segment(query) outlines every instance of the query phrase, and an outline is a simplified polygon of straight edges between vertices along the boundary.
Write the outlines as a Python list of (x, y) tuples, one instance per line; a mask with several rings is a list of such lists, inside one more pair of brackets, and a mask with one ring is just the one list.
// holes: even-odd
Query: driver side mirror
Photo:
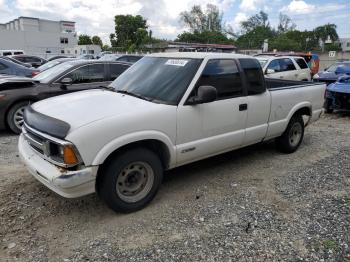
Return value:
[(192, 97), (188, 100), (188, 104), (192, 105), (199, 104), (207, 103), (215, 101), (217, 98), (217, 90), (215, 87), (211, 86), (200, 86), (198, 89), (197, 96), (193, 97)]
[(275, 73), (275, 70), (273, 69), (267, 69), (266, 72), (266, 74), (271, 74)]
[(60, 81), (61, 85), (62, 90), (63, 89), (67, 89), (67, 86), (72, 84), (73, 82), (73, 80), (71, 78), (67, 77), (68, 78), (64, 78)]

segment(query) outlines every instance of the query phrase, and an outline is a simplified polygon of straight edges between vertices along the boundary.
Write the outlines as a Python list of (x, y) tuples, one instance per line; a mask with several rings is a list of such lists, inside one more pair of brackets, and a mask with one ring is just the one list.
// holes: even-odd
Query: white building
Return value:
[(342, 50), (345, 52), (349, 52), (350, 50), (350, 38), (341, 38), (339, 39), (341, 46)]
[(97, 55), (102, 51), (100, 46), (98, 45), (76, 45), (76, 46), (69, 48), (65, 48), (65, 54), (74, 56), (78, 56), (82, 55), (89, 54), (96, 56)]
[(54, 21), (28, 17), (19, 17), (19, 18), (4, 24), (0, 24), (0, 50), (9, 49), (14, 49), (23, 50), (27, 54), (40, 56), (44, 58), (65, 53), (65, 50), (76, 46), (78, 41), (75, 29), (75, 22), (67, 21)]

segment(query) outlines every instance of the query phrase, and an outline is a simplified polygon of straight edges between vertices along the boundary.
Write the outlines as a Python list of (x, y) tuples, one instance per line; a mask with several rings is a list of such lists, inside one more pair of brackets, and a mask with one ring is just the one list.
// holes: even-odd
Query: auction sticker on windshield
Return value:
[(188, 63), (188, 60), (178, 59), (170, 59), (164, 64), (166, 65), (181, 66), (183, 67), (184, 66)]

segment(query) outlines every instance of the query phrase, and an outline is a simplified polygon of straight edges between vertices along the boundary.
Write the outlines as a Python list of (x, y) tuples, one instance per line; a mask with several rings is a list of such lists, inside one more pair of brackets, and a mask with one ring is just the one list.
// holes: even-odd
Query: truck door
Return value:
[(245, 76), (245, 83), (247, 87), (247, 110), (248, 114), (247, 116), (246, 131), (245, 138), (243, 144), (246, 145), (253, 144), (261, 141), (265, 138), (268, 126), (268, 122), (270, 111), (271, 102), (271, 98), (270, 94), (268, 90), (266, 90), (264, 78), (260, 65), (258, 61), (254, 59), (239, 59), (240, 64)]
[(199, 86), (209, 85), (215, 87), (218, 93), (217, 100), (209, 103), (192, 105), (186, 105), (186, 102), (178, 107), (177, 124), (178, 122), (177, 135), (177, 163), (181, 164), (192, 161), (240, 147), (244, 140), (247, 115), (247, 98), (244, 94), (243, 89), (243, 82), (235, 60), (229, 59), (213, 59), (209, 60), (195, 86), (188, 98), (195, 96)]

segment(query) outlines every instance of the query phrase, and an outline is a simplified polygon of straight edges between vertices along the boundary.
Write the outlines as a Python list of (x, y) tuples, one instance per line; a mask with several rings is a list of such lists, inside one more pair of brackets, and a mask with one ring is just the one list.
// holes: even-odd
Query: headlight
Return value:
[(54, 143), (50, 143), (50, 158), (57, 162), (64, 163), (65, 165), (72, 166), (79, 164), (80, 162), (78, 157), (76, 151), (73, 146), (68, 144), (66, 145), (61, 145)]
[(319, 74), (315, 74), (313, 77), (313, 79), (318, 79), (319, 78)]

